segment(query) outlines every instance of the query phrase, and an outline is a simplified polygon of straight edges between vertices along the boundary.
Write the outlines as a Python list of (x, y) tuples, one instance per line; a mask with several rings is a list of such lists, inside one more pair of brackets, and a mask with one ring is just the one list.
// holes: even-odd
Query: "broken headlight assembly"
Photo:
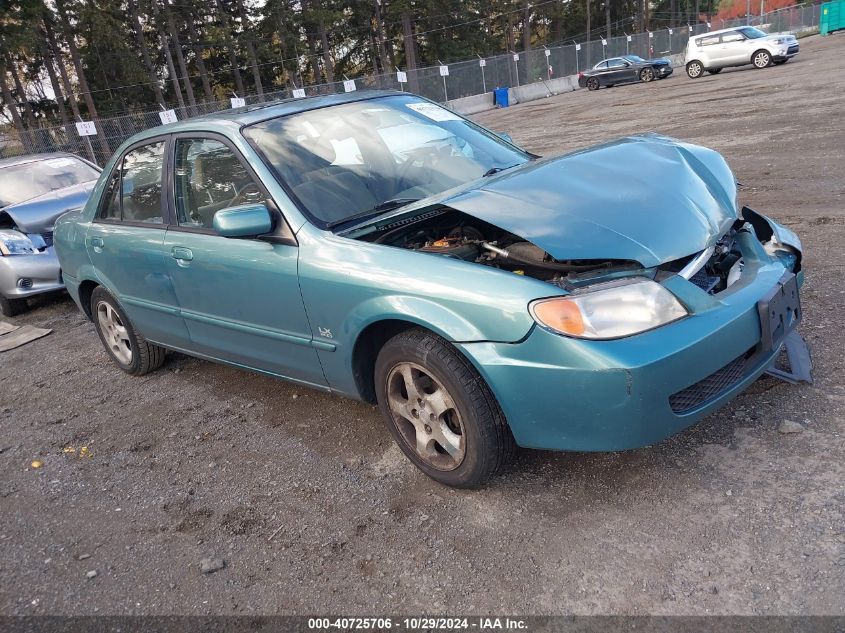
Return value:
[(30, 236), (16, 230), (10, 229), (0, 229), (0, 255), (4, 256), (17, 255), (38, 254), (45, 246), (45, 244), (40, 236), (36, 235)]
[(598, 284), (566, 296), (534, 301), (529, 306), (530, 313), (538, 324), (557, 333), (578, 338), (599, 340), (619, 338), (641, 333), (672, 322), (687, 316), (688, 312), (675, 296), (658, 283), (648, 279), (639, 278)]

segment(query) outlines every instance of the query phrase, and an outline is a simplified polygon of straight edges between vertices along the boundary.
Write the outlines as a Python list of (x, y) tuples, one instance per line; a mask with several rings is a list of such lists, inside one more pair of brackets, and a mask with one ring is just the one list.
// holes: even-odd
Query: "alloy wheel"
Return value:
[(691, 62), (687, 67), (687, 72), (689, 77), (695, 78), (699, 77), (702, 73), (703, 68), (700, 63), (696, 62)]
[(97, 306), (97, 316), (101, 331), (107, 346), (119, 362), (125, 365), (129, 365), (132, 360), (132, 353), (131, 344), (128, 332), (115, 309), (108, 302), (102, 301)]
[(403, 439), (428, 466), (443, 471), (455, 470), (462, 462), (466, 452), (464, 428), (460, 415), (452, 397), (441, 383), (419, 364), (403, 362), (393, 366), (387, 378), (387, 400), (394, 421)]
[(642, 81), (647, 82), (651, 82), (654, 78), (654, 72), (652, 68), (647, 68), (642, 71), (641, 76)]
[(754, 55), (754, 63), (755, 67), (760, 68), (764, 68), (770, 65), (771, 61), (771, 57), (766, 51), (760, 51)]

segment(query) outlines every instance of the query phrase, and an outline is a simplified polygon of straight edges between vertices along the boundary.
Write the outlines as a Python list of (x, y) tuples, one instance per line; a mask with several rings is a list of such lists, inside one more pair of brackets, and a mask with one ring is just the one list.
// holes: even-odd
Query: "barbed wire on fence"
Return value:
[[(722, 21), (718, 24), (698, 23), (653, 31), (513, 52), (448, 63), (448, 76), (441, 76), (439, 65), (404, 70), (408, 82), (399, 83), (397, 72), (365, 75), (353, 78), (355, 89), (395, 89), (412, 92), (441, 103), (491, 92), (495, 87), (514, 87), (547, 79), (574, 75), (606, 58), (634, 54), (644, 57), (667, 56), (683, 53), (690, 37), (712, 30), (735, 27), (751, 23), (773, 32), (796, 30), (819, 25), (820, 5), (793, 6), (750, 18)], [(101, 164), (127, 139), (137, 133), (161, 124), (160, 109), (129, 113), (97, 120), (99, 138), (97, 143), (90, 142), (94, 137), (80, 136), (74, 124), (28, 130), (22, 139), (0, 141), (0, 156), (61, 151), (79, 155)], [(178, 120), (215, 113), (231, 108), (229, 100), (212, 100), (173, 109)], [(292, 88), (239, 96), (248, 105), (293, 98)], [(347, 88), (342, 79), (334, 82), (300, 86), (306, 97), (344, 92)]]

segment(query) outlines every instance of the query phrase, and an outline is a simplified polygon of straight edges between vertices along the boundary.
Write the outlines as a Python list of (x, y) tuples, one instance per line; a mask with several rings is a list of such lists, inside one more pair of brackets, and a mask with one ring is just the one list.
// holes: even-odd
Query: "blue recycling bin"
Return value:
[(493, 93), (494, 95), (494, 105), (501, 107), (509, 107), (508, 87), (499, 87), (494, 89)]

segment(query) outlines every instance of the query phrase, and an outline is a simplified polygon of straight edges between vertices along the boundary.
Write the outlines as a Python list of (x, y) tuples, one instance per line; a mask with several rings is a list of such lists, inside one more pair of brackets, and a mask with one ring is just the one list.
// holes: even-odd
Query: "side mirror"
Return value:
[(512, 138), (509, 133), (503, 132), (498, 132), (495, 134), (501, 138), (506, 141), (512, 144), (514, 144), (514, 142)]
[(216, 212), (213, 218), (213, 228), (220, 236), (233, 238), (242, 237), (251, 237), (265, 234), (272, 231), (272, 219), (267, 206), (263, 203), (251, 203), (222, 209)]

